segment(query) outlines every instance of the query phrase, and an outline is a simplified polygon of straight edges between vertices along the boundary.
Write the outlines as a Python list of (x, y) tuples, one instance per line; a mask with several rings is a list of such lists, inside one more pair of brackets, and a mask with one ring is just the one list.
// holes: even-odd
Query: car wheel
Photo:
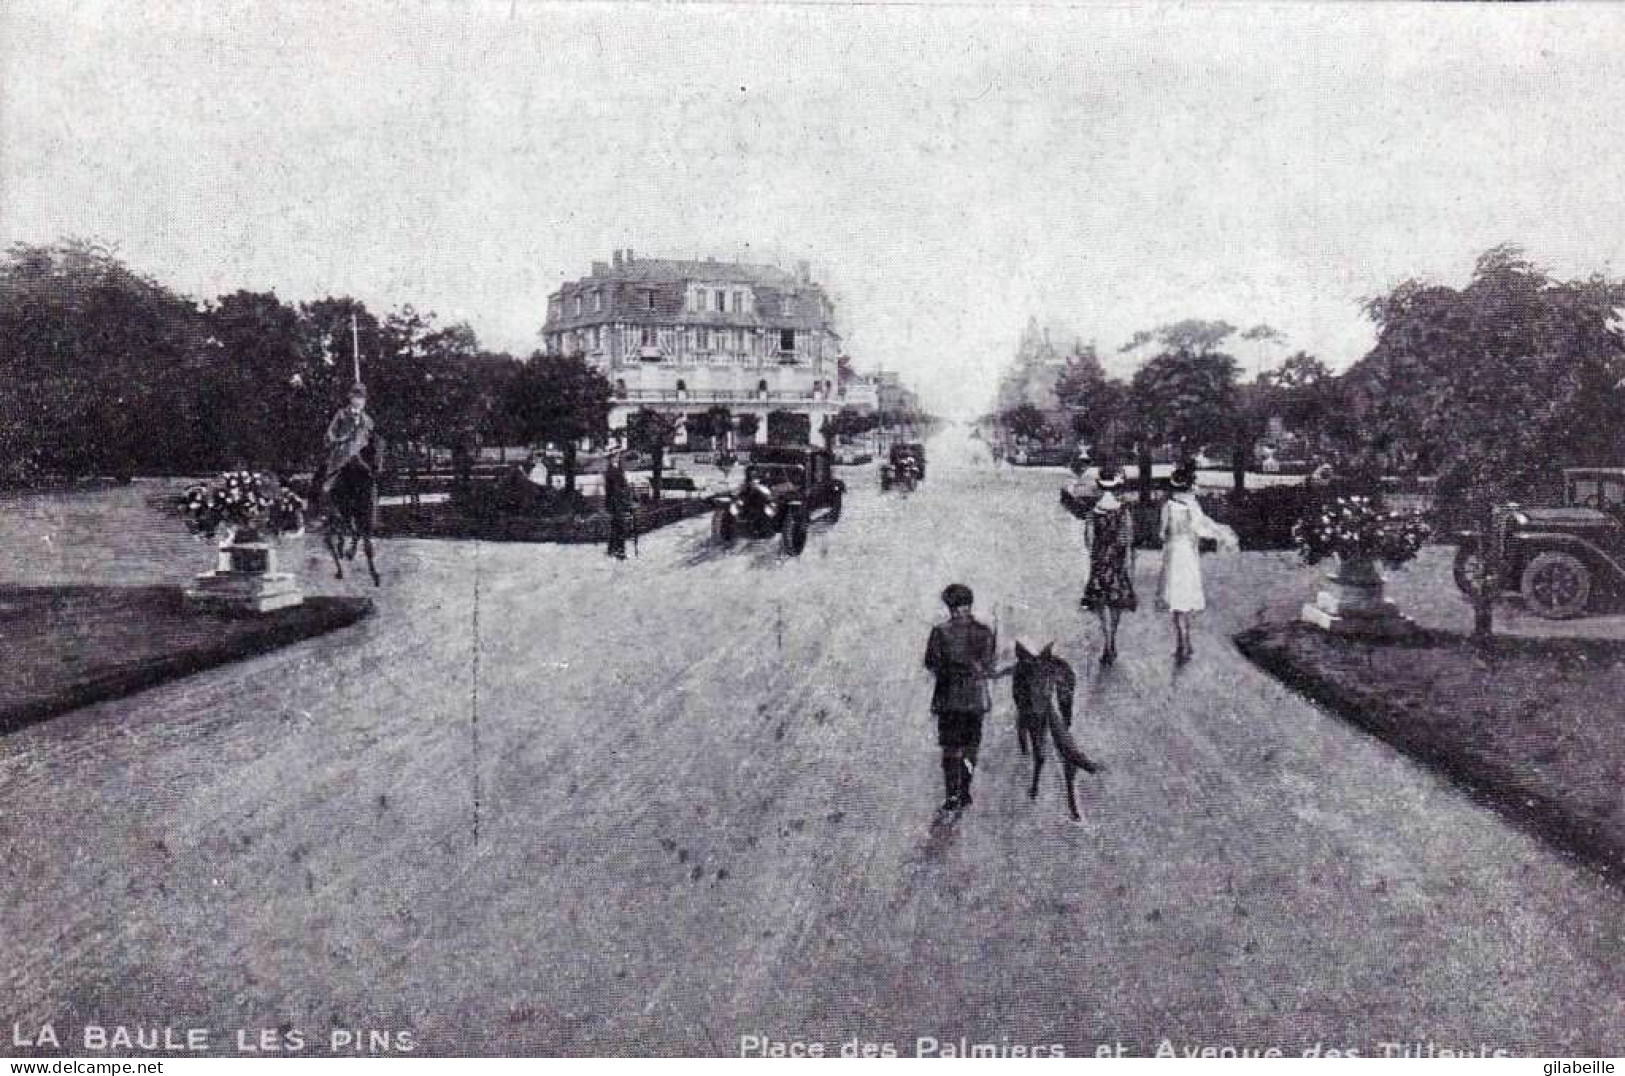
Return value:
[(826, 517), (828, 522), (833, 523), (839, 521), (842, 512), (844, 495), (841, 489), (837, 488), (832, 491), (830, 506)]
[(1478, 596), (1480, 586), (1484, 581), (1484, 560), (1480, 547), (1475, 543), (1464, 543), (1458, 548), (1453, 565), (1453, 577), (1456, 585), (1463, 595), (1471, 600)]
[(1559, 552), (1545, 552), (1534, 557), (1522, 571), (1520, 590), (1528, 608), (1545, 619), (1566, 619), (1580, 615), (1587, 607), (1591, 590), (1591, 574), (1584, 562), (1571, 554)]
[(713, 540), (721, 544), (731, 544), (737, 536), (736, 522), (732, 514), (725, 508), (718, 508), (713, 512), (712, 527), (712, 534)]
[(804, 551), (807, 535), (807, 522), (800, 511), (790, 511), (784, 521), (782, 533), (782, 551), (788, 556), (799, 556)]

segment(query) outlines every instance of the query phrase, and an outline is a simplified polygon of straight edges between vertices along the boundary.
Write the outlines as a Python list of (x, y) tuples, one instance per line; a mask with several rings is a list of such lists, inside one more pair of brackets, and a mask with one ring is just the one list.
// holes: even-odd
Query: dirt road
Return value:
[[(1227, 633), (1304, 597), (1307, 577), (1280, 554), (1209, 561), (1215, 608), (1199, 623), (1196, 661), (1176, 671), (1170, 628), (1149, 610), (1126, 620), (1117, 667), (1095, 665), (1096, 631), (1074, 606), (1084, 570), (1076, 524), (1055, 503), (1058, 473), (980, 467), (951, 430), (932, 446), (930, 481), (912, 496), (880, 495), (872, 467), (853, 470), (846, 518), (814, 529), (805, 556), (785, 561), (769, 541), (718, 552), (700, 519), (644, 538), (640, 559), (617, 565), (592, 548), (401, 541), (387, 543), (378, 615), (354, 629), (49, 722), (0, 740), (0, 1027), (52, 1022), (70, 1051), (83, 1024), (212, 1028), (216, 1052), (234, 1052), (236, 1029), (277, 1029), (325, 1055), (334, 1029), (385, 1031), (374, 1044), (419, 1052), (739, 1053), (742, 1039), (888, 1043), (910, 1055), (922, 1039), (1149, 1053), (1159, 1046), (1381, 1050), (1383, 1042), (1554, 1054), (1616, 1053), (1625, 1042), (1625, 991), (1617, 960), (1625, 913), (1620, 892), (1575, 868), (1427, 772), (1302, 701), (1238, 658)], [(1051, 637), (1082, 675), (1077, 731), (1108, 772), (1080, 780), (1083, 824), (1066, 819), (1057, 772), (1029, 802), (1005, 691), (989, 724), (976, 805), (952, 828), (931, 825), (941, 793), (920, 656), (943, 584), (966, 581), (1007, 644), (1017, 633)], [(142, 514), (132, 494), (103, 494), (10, 513), (0, 525), (0, 578), (160, 578), (197, 550), (176, 533), (102, 524), (108, 513)], [(310, 537), (305, 576), (326, 578)], [(1148, 596), (1156, 557), (1138, 566)]]

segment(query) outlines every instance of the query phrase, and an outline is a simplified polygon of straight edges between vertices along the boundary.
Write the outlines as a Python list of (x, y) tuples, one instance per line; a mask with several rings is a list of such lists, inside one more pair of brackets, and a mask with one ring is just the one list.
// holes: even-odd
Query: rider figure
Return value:
[(326, 431), (325, 442), (327, 452), (323, 493), (330, 493), (341, 470), (353, 458), (363, 466), (367, 465), (360, 457), (374, 431), (374, 421), (365, 411), (367, 393), (364, 385), (358, 381), (350, 391), (347, 404), (333, 416)]

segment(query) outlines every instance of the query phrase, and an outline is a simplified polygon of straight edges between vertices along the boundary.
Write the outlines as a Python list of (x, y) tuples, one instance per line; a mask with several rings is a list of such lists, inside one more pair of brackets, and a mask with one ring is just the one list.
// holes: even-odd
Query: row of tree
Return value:
[(573, 459), (576, 442), (607, 438), (612, 386), (582, 358), (533, 354), (526, 360), (483, 348), (468, 324), (443, 324), (407, 305), (380, 316), (358, 300), (341, 296), (294, 304), (271, 293), (240, 291), (201, 303), (131, 269), (100, 244), (70, 239), (54, 246), (16, 246), (0, 262), (0, 376), (7, 388), (0, 410), (0, 483), (24, 483), (37, 477), (194, 473), (237, 467), (291, 474), (313, 470), (322, 455), (325, 426), (359, 375), (369, 390), (369, 407), (396, 460), (414, 469), (430, 448), (448, 449), (468, 462), (480, 444), (558, 444)]
[[(271, 293), (240, 291), (201, 303), (129, 268), (103, 245), (70, 239), (52, 246), (15, 246), (0, 261), (0, 376), (7, 388), (0, 410), (0, 482), (21, 483), (38, 476), (192, 473), (239, 467), (293, 474), (313, 470), (323, 451), (323, 431), (359, 373), (369, 392), (369, 408), (396, 457), (412, 469), (430, 448), (448, 449), (466, 465), (480, 444), (557, 445), (563, 452), (567, 485), (573, 486), (578, 444), (607, 441), (613, 389), (607, 379), (580, 356), (518, 358), (483, 348), (467, 323), (441, 324), (408, 304), (381, 316), (353, 298), (333, 297), (293, 304)], [(718, 407), (686, 417), (689, 441), (724, 446), (733, 435), (752, 439), (761, 433), (758, 416)], [(647, 410), (634, 416), (627, 433), (631, 446), (661, 458), (676, 438), (678, 417)], [(819, 429), (799, 436), (853, 437), (909, 417), (847, 410)]]
[(1435, 475), (1444, 496), (1460, 500), (1526, 496), (1546, 491), (1562, 465), (1625, 463), (1620, 412), (1625, 402), (1625, 343), (1615, 313), (1625, 301), (1625, 285), (1599, 275), (1579, 280), (1557, 280), (1513, 246), (1498, 246), (1480, 256), (1467, 286), (1458, 289), (1411, 279), (1365, 305), (1379, 333), (1373, 350), (1340, 376), (1309, 352), (1298, 351), (1249, 382), (1242, 382), (1236, 349), (1282, 342), (1281, 334), (1265, 324), (1243, 331), (1226, 321), (1186, 320), (1139, 332), (1121, 349), (1143, 360), (1128, 380), (1109, 377), (1093, 347), (1078, 346), (1052, 378), (1053, 409), (1023, 401), (996, 416), (1010, 434), (1032, 440), (1080, 440), (1096, 446), (1095, 457), (1144, 458), (1163, 445), (1184, 457), (1203, 449), (1227, 454), (1238, 471), (1249, 465), (1273, 418), (1298, 435), (1307, 452), (1336, 460), (1341, 471)]

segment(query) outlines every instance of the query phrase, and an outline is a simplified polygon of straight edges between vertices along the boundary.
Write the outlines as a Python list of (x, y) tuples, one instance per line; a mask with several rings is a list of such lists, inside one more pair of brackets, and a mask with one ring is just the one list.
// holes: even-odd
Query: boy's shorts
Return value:
[(939, 746), (945, 749), (978, 750), (981, 738), (984, 714), (972, 712), (946, 712), (937, 714)]

